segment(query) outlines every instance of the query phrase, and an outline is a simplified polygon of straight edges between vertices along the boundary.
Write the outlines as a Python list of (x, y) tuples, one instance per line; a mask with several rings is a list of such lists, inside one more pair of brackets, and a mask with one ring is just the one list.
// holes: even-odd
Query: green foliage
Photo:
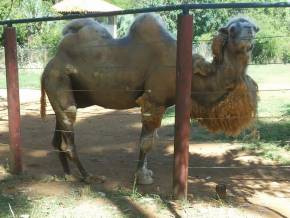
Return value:
[(111, 2), (110, 3), (115, 5), (119, 7), (124, 9), (128, 9), (133, 7), (133, 0), (107, 0), (107, 2)]
[(117, 19), (117, 33), (118, 37), (122, 37), (126, 35), (128, 31), (129, 27), (132, 23), (134, 19), (134, 16), (132, 15), (125, 15), (123, 16), (118, 16)]
[[(60, 39), (60, 34), (61, 22), (38, 22), (34, 23), (21, 24), (16, 25), (17, 36), (17, 40), (19, 45), (25, 47), (33, 48), (40, 47), (48, 47), (53, 49), (51, 50), (55, 50), (57, 44)], [(0, 4), (0, 15), (2, 19), (19, 19), (37, 17), (50, 16), (55, 14), (52, 10), (53, 1), (31, 0), (20, 0), (13, 3), (14, 4), (2, 2)], [(9, 5), (11, 5), (10, 11), (5, 10), (2, 8), (8, 8)]]
[[(251, 10), (248, 11), (248, 16), (254, 18), (257, 24), (260, 28), (260, 31), (257, 35), (256, 43), (255, 47), (253, 51), (253, 61), (256, 63), (281, 62), (288, 63), (290, 62), (290, 47), (289, 38), (285, 38), (284, 36), (289, 36), (290, 32), (290, 13), (288, 9), (279, 8), (281, 9), (256, 9), (255, 11)], [(281, 37), (274, 37), (279, 36)]]
[[(36, 23), (32, 23), (17, 25), (17, 29), (18, 37), (17, 39), (19, 44), (23, 46), (34, 47), (55, 47), (58, 40), (59, 42), (60, 34), (59, 27), (60, 29), (60, 23), (52, 22), (38, 22)], [(24, 0), (19, 4), (19, 8), (14, 9), (11, 14), (11, 18), (15, 19), (36, 17), (40, 17), (53, 15), (53, 12), (51, 8), (52, 4), (53, 3), (39, 0)], [(23, 10), (19, 10), (20, 7)]]
[[(257, 36), (256, 45), (253, 53), (253, 61), (256, 63), (274, 62), (275, 61), (290, 62), (290, 44), (286, 38), (270, 38), (267, 36), (277, 36), (275, 35), (285, 36), (290, 35), (290, 13), (289, 9), (277, 8), (271, 9), (268, 8), (264, 9), (234, 9), (202, 10), (190, 10), (194, 17), (194, 37), (195, 41), (201, 40), (206, 40), (210, 39), (220, 26), (224, 25), (229, 18), (238, 15), (247, 16), (253, 18), (258, 24), (261, 30)], [(51, 22), (33, 23), (17, 25), (17, 38), (19, 45), (27, 47), (47, 47), (52, 48), (53, 53), (60, 39), (60, 30), (64, 24), (60, 21), (56, 22)], [(55, 15), (51, 7), (57, 0), (1, 0), (0, 7), (0, 19), (13, 19), (38, 17)], [(201, 0), (197, 1), (185, 0), (142, 0), (138, 1), (128, 0), (107, 0), (111, 3), (125, 9), (132, 8), (143, 8), (155, 6), (192, 3), (209, 3), (232, 2), (240, 2), (240, 0), (225, 0), (221, 1), (215, 0)], [(172, 33), (176, 34), (177, 30), (177, 18), (181, 11), (172, 11), (170, 12), (162, 12), (160, 13), (168, 28)], [(127, 32), (129, 27), (133, 20), (133, 15), (117, 16), (118, 36), (124, 36)], [(252, 2), (249, 0), (245, 0), (242, 2)], [(258, 0), (258, 2), (264, 2), (264, 0)], [(268, 2), (276, 2), (271, 0)]]
[[(278, 8), (266, 8), (264, 9), (229, 9), (207, 10), (192, 10), (191, 12), (194, 16), (194, 37), (195, 41), (207, 39), (211, 36), (223, 25), (224, 25), (229, 18), (235, 16), (244, 16), (252, 18), (257, 22), (261, 30), (257, 36), (256, 45), (253, 54), (253, 61), (256, 63), (262, 63), (278, 61), (286, 63), (290, 63), (290, 44), (287, 38), (267, 38), (270, 36), (290, 36), (290, 13), (289, 9)], [(145, 7), (176, 4), (197, 3), (219, 3), (222, 1), (213, 0), (189, 1), (187, 0), (143, 0), (136, 2), (135, 7)], [(160, 14), (166, 23), (170, 31), (176, 34), (177, 30), (177, 17), (182, 11), (174, 11), (172, 12), (161, 12)], [(221, 2), (240, 2), (240, 0), (224, 0)], [(263, 0), (259, 0), (255, 2), (264, 2)], [(246, 0), (245, 2), (251, 2), (250, 0)], [(272, 3), (276, 1), (268, 1)]]

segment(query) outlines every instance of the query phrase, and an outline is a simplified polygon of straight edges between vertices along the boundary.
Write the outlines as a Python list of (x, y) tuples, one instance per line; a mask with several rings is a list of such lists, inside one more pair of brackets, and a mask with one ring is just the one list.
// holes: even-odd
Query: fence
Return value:
[[(17, 52), (18, 68), (21, 69), (43, 69), (50, 58), (51, 58), (49, 54), (50, 53), (50, 49), (46, 48), (29, 48), (17, 47)], [(0, 48), (0, 69), (5, 69), (5, 53), (4, 48)]]
[[(255, 8), (290, 7), (290, 3), (225, 3), (221, 4), (196, 4), (178, 5), (150, 8), (118, 11), (112, 12), (96, 13), (81, 15), (71, 15), (56, 17), (51, 17), (24, 19), (16, 20), (0, 21), (0, 25), (7, 25), (4, 32), (5, 40), (5, 56), (7, 76), (8, 104), (10, 141), (10, 146), (13, 156), (13, 171), (16, 173), (22, 172), (20, 133), (20, 112), (18, 78), (16, 44), (16, 33), (12, 25), (21, 23), (51, 21), (64, 20), (88, 17), (95, 17), (120, 15), (136, 13), (156, 12), (178, 10), (182, 10), (183, 14), (179, 16), (177, 46), (177, 76), (176, 109), (174, 159), (174, 193), (177, 198), (186, 198), (187, 190), (188, 163), (189, 127), (188, 123), (190, 113), (189, 100), (191, 95), (192, 57), (192, 16), (188, 15), (190, 10), (199, 9), (241, 8)], [(27, 55), (22, 55), (19, 60), (21, 65), (25, 66), (27, 59)], [(47, 55), (44, 55), (43, 62), (47, 61)], [(34, 59), (30, 57), (29, 59)]]

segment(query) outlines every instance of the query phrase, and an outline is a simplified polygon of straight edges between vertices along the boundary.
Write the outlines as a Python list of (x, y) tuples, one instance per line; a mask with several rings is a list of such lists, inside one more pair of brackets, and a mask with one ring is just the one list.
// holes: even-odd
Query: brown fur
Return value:
[(239, 84), (235, 86), (233, 90), (230, 91), (226, 98), (221, 101), (217, 104), (212, 107), (204, 107), (200, 105), (194, 101), (192, 103), (192, 108), (191, 117), (198, 120), (198, 122), (212, 132), (223, 132), (228, 135), (238, 135), (240, 131), (249, 126), (255, 118), (256, 114), (257, 102), (257, 93), (258, 89), (257, 85), (251, 78), (247, 76), (245, 80), (241, 80)]
[(40, 103), (41, 107), (40, 110), (41, 118), (44, 120), (46, 116), (46, 96), (44, 86), (45, 88), (44, 84), (45, 80), (43, 79), (43, 75), (41, 78), (41, 94)]
[(165, 107), (163, 106), (157, 106), (151, 103), (149, 102), (151, 102), (149, 98), (148, 94), (144, 93), (146, 94), (144, 94), (136, 100), (136, 103), (141, 107), (142, 121), (143, 125), (145, 125), (147, 129), (155, 129), (160, 127), (161, 125), (162, 117), (165, 111)]
[(214, 36), (212, 44), (212, 48), (213, 60), (215, 63), (220, 64), (223, 62), (223, 51), (225, 44), (225, 37), (221, 34), (217, 34), (219, 35)]
[(202, 76), (206, 76), (204, 77), (214, 74), (214, 65), (213, 67), (212, 63), (206, 61), (202, 56), (197, 54), (193, 54), (193, 74), (201, 75)]

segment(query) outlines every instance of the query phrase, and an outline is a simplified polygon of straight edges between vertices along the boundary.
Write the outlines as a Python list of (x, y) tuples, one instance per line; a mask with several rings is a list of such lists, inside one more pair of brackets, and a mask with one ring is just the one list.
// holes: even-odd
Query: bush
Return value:
[[(253, 52), (253, 62), (258, 64), (265, 63), (277, 62), (290, 63), (290, 44), (287, 38), (283, 37), (289, 35), (289, 31), (282, 21), (283, 17), (287, 18), (288, 15), (283, 16), (283, 10), (279, 8), (282, 17), (276, 16), (270, 16), (265, 13), (259, 13), (256, 15), (251, 15), (256, 18), (257, 23), (260, 28), (260, 32), (257, 35), (255, 46)], [(271, 13), (275, 13), (272, 10)]]

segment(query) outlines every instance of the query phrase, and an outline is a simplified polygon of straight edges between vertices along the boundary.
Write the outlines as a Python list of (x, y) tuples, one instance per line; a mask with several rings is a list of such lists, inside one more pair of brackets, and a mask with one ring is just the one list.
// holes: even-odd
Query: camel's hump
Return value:
[(97, 21), (91, 18), (85, 18), (81, 19), (77, 19), (70, 22), (64, 27), (62, 33), (64, 37), (65, 37), (70, 34), (79, 34), (82, 38), (86, 39), (101, 38), (112, 38), (111, 34), (108, 32), (106, 28)]
[(146, 13), (148, 14), (144, 14), (137, 16), (135, 20), (131, 26), (129, 32), (129, 34), (136, 38), (138, 38), (142, 39), (146, 41), (157, 41), (161, 39), (161, 38), (174, 39), (173, 35), (168, 31), (165, 24), (159, 15), (157, 15), (153, 13)]

